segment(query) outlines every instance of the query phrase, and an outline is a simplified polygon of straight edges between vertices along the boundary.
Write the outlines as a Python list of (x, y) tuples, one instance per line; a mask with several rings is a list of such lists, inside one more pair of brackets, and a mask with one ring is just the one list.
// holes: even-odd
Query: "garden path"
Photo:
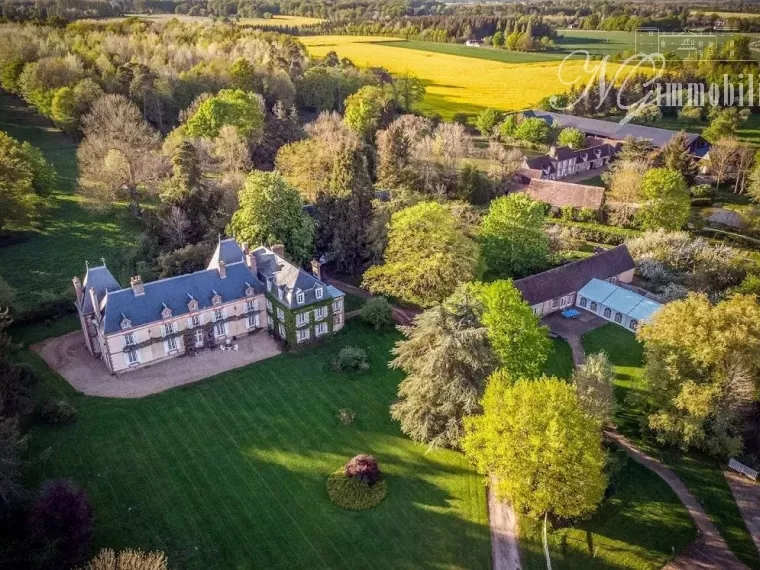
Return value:
[(760, 551), (760, 484), (752, 480), (741, 474), (728, 469), (724, 469), (724, 475), (735, 499), (737, 505), (758, 551)]

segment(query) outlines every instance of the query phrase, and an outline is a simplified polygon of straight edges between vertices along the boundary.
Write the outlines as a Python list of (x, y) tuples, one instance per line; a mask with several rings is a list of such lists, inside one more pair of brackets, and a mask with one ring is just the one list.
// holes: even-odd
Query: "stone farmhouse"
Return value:
[(558, 147), (551, 146), (549, 154), (531, 158), (524, 157), (522, 168), (539, 174), (538, 178), (553, 180), (558, 180), (576, 174), (608, 165), (619, 149), (619, 144), (603, 143), (593, 147), (575, 150), (568, 146)]
[(621, 245), (611, 249), (600, 252), (581, 260), (573, 262), (515, 281), (515, 285), (536, 315), (543, 316), (572, 307), (576, 304), (576, 294), (593, 279), (600, 279), (614, 284), (619, 282), (630, 283), (634, 275), (635, 264), (626, 245)]
[(88, 267), (83, 282), (75, 276), (76, 305), (88, 350), (95, 357), (100, 358), (111, 373), (123, 372), (188, 353), (222, 345), (233, 346), (237, 339), (266, 329), (274, 336), (291, 345), (303, 344), (338, 331), (345, 325), (344, 293), (287, 261), (282, 246), (260, 247), (251, 250), (231, 239), (220, 240), (206, 270), (146, 283), (138, 276), (131, 278), (130, 288), (122, 288), (105, 265)]
[(635, 265), (626, 245), (621, 245), (611, 249), (602, 251), (584, 259), (515, 281), (515, 285), (535, 314), (541, 317), (557, 312), (573, 308), (579, 308), (634, 331), (640, 323), (648, 320), (662, 305), (624, 286), (633, 280)]

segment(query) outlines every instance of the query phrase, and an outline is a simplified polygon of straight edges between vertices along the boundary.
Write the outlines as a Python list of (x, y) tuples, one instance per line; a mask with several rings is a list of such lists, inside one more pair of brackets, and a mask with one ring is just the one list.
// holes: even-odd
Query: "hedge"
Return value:
[(578, 238), (586, 241), (610, 245), (620, 245), (629, 239), (641, 235), (640, 231), (599, 224), (569, 221), (569, 220), (556, 219), (546, 223), (547, 227), (560, 226), (576, 228), (579, 233)]

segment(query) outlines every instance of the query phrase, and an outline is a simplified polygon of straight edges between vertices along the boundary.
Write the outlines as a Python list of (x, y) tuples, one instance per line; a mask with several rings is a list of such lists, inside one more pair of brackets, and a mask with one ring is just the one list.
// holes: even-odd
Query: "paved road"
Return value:
[(724, 475), (727, 481), (750, 534), (759, 552), (760, 550), (760, 484), (751, 480), (743, 475), (726, 468), (724, 471)]

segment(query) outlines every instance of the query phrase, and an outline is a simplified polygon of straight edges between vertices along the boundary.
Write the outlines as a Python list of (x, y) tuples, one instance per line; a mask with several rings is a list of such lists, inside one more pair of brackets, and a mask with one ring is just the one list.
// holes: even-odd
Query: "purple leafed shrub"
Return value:
[(345, 465), (345, 475), (350, 478), (354, 478), (367, 485), (373, 485), (380, 480), (381, 474), (377, 461), (373, 456), (362, 454), (354, 457)]

